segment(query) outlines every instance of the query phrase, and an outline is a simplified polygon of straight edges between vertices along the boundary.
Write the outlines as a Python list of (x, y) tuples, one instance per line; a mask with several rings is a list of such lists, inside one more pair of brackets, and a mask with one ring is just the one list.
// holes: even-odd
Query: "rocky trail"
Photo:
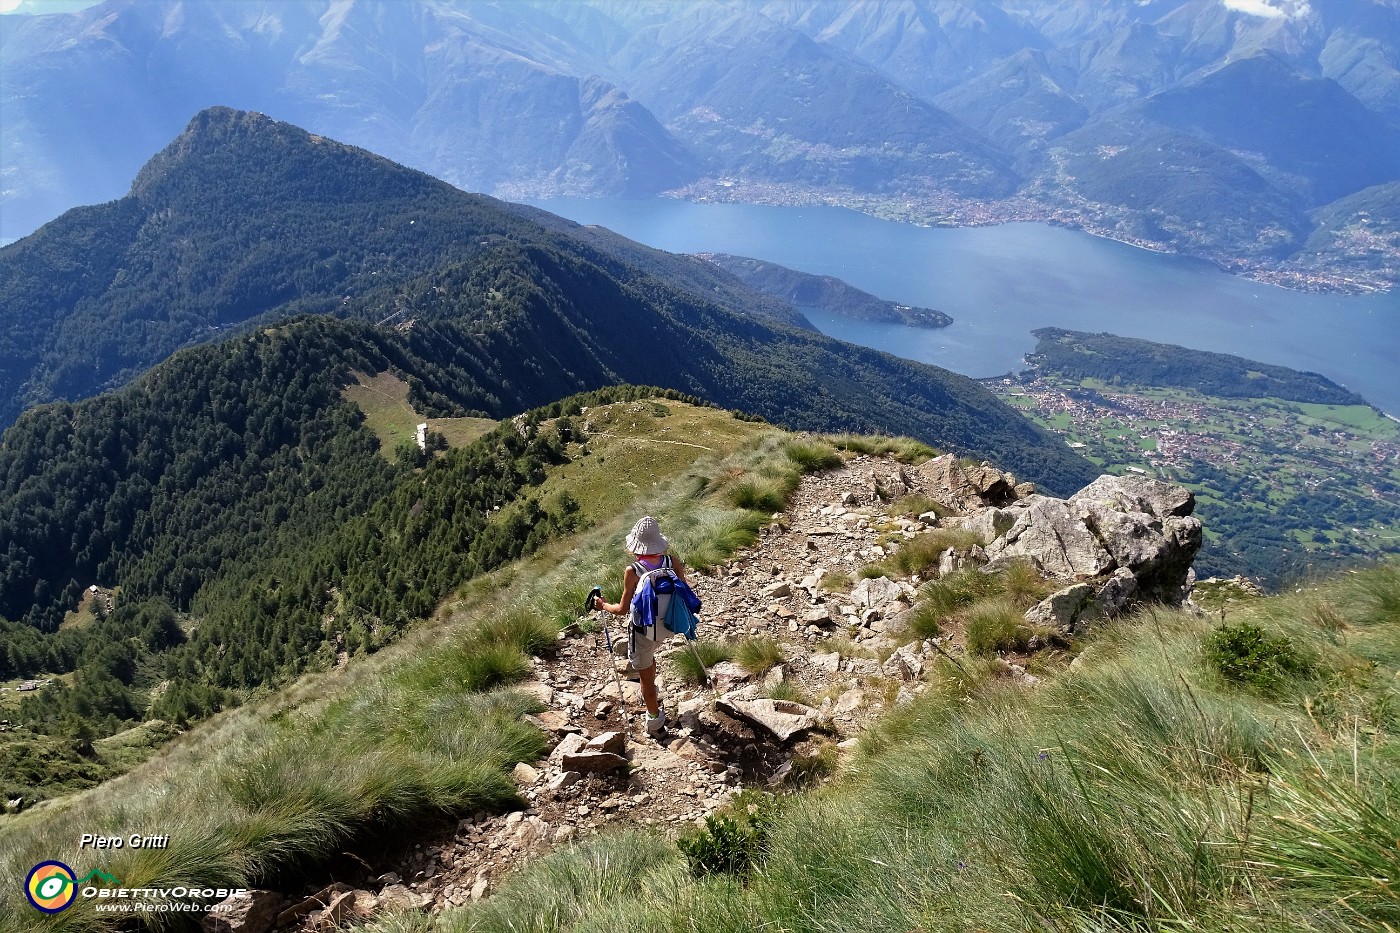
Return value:
[[(372, 853), (364, 847), (333, 865), (335, 877), (297, 893), (255, 892), (211, 928), (240, 933), (333, 929), (393, 909), (441, 910), (484, 898), (519, 866), (573, 840), (619, 825), (648, 826), (675, 835), (722, 807), (743, 788), (777, 788), (823, 772), (812, 765), (841, 755), (882, 711), (925, 690), (924, 672), (940, 657), (963, 657), (963, 634), (955, 628), (926, 641), (903, 634), (921, 579), (862, 578), (860, 570), (939, 528), (966, 529), (977, 543), (948, 548), (928, 576), (945, 575), (972, 564), (994, 569), (1014, 560), (1027, 561), (1062, 588), (1025, 614), (1042, 630), (1069, 633), (1091, 619), (1117, 613), (1143, 595), (1179, 602), (1187, 593), (1189, 565), (1201, 538), (1189, 491), (1140, 477), (1104, 477), (1069, 500), (1049, 498), (984, 464), (975, 468), (946, 455), (914, 468), (886, 458), (858, 455), (839, 468), (804, 477), (784, 513), (776, 514), (753, 546), (706, 574), (692, 573), (692, 584), (703, 601), (701, 640), (773, 639), (781, 648), (782, 663), (755, 675), (731, 660), (712, 665), (709, 685), (686, 684), (671, 658), (690, 649), (679, 638), (658, 651), (660, 687), (671, 722), (658, 740), (643, 730), (640, 688), (634, 679), (622, 681), (622, 698), (612, 672), (626, 677), (627, 662), (607, 653), (601, 634), (586, 622), (563, 633), (554, 652), (533, 662), (532, 676), (517, 688), (537, 698), (546, 709), (530, 718), (555, 744), (546, 759), (518, 765), (513, 773), (524, 806), (515, 812), (472, 816), (419, 830)], [(892, 506), (911, 494), (928, 498), (938, 507), (912, 518)], [(1034, 686), (1038, 679), (1009, 656), (1000, 663), (1001, 674)], [(613, 638), (625, 637), (625, 621), (608, 617)]]

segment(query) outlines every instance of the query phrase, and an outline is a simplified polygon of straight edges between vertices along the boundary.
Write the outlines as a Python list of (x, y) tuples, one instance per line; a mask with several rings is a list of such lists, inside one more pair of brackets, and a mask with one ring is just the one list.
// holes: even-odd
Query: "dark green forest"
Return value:
[[(350, 369), (435, 372), (435, 365), (408, 354), (397, 339), (363, 324), (310, 318), (218, 345), (182, 352), (123, 391), (73, 405), (57, 403), (27, 412), (0, 443), (0, 535), (6, 543), (0, 590), (6, 622), (0, 622), (0, 677), (77, 672), (71, 688), (58, 685), (24, 701), (20, 720), (39, 731), (107, 734), (146, 712), (141, 692), (166, 679), (174, 684), (152, 703), (150, 716), (180, 722), (205, 715), (256, 687), (280, 683), (308, 668), (328, 666), (339, 652), (372, 651), (428, 612), (453, 588), (478, 573), (526, 553), (573, 524), (577, 505), (566, 499), (546, 505), (528, 495), (548, 465), (565, 459), (560, 437), (536, 430), (541, 414), (503, 426), (465, 449), (447, 451), (421, 466), (386, 461), (357, 409), (338, 394)], [(122, 590), (114, 611), (87, 625), (57, 629), (85, 585), (93, 582)], [(198, 619), (191, 631), (176, 620)], [(619, 398), (639, 390), (611, 389)]]
[(1044, 327), (1032, 333), (1039, 339), (1030, 361), (1039, 369), (1071, 379), (1094, 378), (1105, 382), (1188, 389), (1223, 398), (1277, 398), (1295, 402), (1346, 405), (1365, 404), (1365, 399), (1318, 374), (1253, 361), (1240, 357), (1102, 333), (1094, 334)]

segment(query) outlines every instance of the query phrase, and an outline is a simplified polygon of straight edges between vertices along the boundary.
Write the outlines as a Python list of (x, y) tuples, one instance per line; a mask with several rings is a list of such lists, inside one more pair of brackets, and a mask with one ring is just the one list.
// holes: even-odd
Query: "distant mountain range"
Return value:
[(1069, 0), (770, 0), (661, 4), (600, 0), (508, 3), (368, 0), (109, 0), (75, 14), (0, 16), (5, 67), (0, 73), (3, 237), (20, 237), (71, 206), (120, 197), (130, 176), (198, 110), (217, 103), (256, 110), (375, 151), (464, 187), (511, 197), (574, 194), (643, 197), (670, 190), (709, 196), (886, 200), (933, 219), (965, 217), (969, 201), (996, 215), (1003, 200), (1015, 195), (1015, 216), (1039, 216), (1217, 258), (1303, 272), (1338, 270), (1386, 279), (1397, 244), (1338, 237), (1322, 252), (1312, 242), (1360, 222), (1395, 224), (1392, 201), (1365, 193), (1400, 180), (1400, 6), (1392, 0), (1115, 0), (1089, 5)]

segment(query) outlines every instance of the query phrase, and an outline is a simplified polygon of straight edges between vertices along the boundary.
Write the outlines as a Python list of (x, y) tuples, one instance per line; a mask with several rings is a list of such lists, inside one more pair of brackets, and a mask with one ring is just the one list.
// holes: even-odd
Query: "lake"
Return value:
[(665, 199), (639, 201), (561, 198), (530, 203), (578, 222), (604, 226), (647, 245), (675, 252), (725, 252), (764, 259), (807, 272), (834, 275), (881, 298), (942, 310), (956, 318), (950, 327), (934, 330), (850, 320), (837, 315), (806, 312), (811, 322), (828, 335), (981, 378), (1020, 369), (1022, 357), (1036, 345), (1030, 331), (1046, 326), (1135, 337), (1225, 353), (1322, 374), (1355, 391), (1388, 413), (1400, 414), (1400, 294), (1351, 297), (1300, 293), (1231, 276), (1206, 261), (1149, 251), (1071, 230), (1031, 222), (974, 228), (927, 228), (881, 220), (843, 208), (697, 203)]

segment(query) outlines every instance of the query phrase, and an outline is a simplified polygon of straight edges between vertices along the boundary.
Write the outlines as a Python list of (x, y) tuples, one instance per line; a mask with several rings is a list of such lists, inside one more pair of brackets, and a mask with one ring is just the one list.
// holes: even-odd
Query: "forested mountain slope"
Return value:
[(217, 108), (197, 115), (188, 131), (149, 164), (122, 202), (74, 211), (0, 253), (5, 423), (27, 403), (83, 396), (122, 381), (186, 343), (210, 338), (228, 327), (312, 311), (402, 326), (407, 344), (424, 357), (441, 361), (443, 377), (415, 389), (426, 411), (465, 409), (499, 418), (583, 390), (623, 381), (670, 387), (804, 429), (882, 429), (995, 460), (1052, 488), (1071, 489), (1089, 474), (1087, 465), (965, 377), (836, 341), (771, 319), (791, 307), (753, 293), (710, 263), (636, 248), (610, 253), (610, 235), (571, 236), (563, 221), (546, 228), (488, 198), (466, 194), (419, 173), (256, 114)]

